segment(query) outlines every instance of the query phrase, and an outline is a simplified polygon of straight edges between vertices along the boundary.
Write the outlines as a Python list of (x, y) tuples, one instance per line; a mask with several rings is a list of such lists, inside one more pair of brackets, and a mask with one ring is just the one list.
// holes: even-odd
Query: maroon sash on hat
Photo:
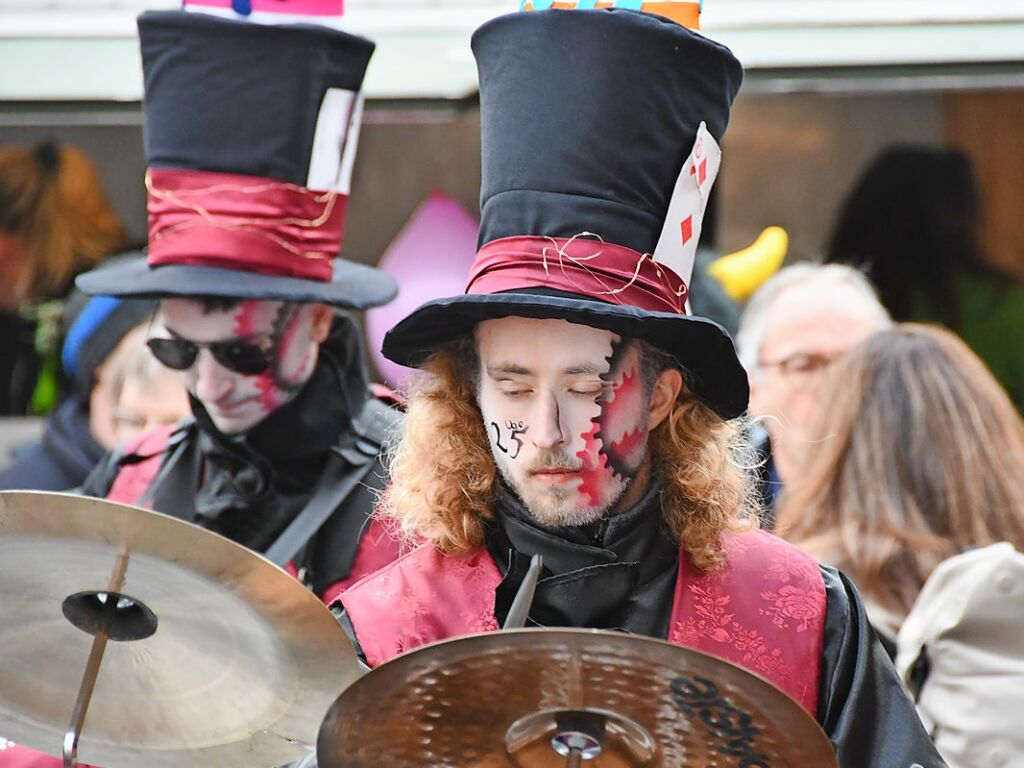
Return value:
[(334, 258), (339, 254), (347, 197), (334, 191), (320, 192), (276, 180), (243, 175), (193, 170), (151, 169), (147, 174), (149, 229), (148, 263), (153, 267), (170, 264), (228, 268), (277, 276), (301, 278), (327, 282), (332, 279)]
[(559, 238), (528, 236), (503, 238), (489, 242), (480, 249), (472, 266), (466, 290), (466, 294), (490, 294), (521, 288), (551, 288), (585, 296), (600, 301), (634, 306), (645, 310), (684, 314), (688, 289), (684, 281), (666, 266), (655, 261), (651, 255), (585, 235), (570, 238)]

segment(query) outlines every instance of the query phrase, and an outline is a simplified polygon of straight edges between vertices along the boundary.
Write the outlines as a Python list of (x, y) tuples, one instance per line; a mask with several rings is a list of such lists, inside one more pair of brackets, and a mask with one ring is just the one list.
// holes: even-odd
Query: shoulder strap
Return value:
[(370, 397), (365, 400), (363, 405), (352, 421), (352, 428), (353, 432), (373, 447), (374, 455), (378, 454), (384, 446), (388, 445), (396, 435), (404, 419), (404, 415), (397, 409), (387, 405), (375, 397)]
[(323, 473), (308, 503), (264, 554), (268, 559), (282, 566), (291, 561), (353, 492), (373, 468), (385, 442), (401, 422), (401, 414), (372, 397), (367, 399), (352, 421), (351, 431), (342, 436), (342, 443), (334, 447)]

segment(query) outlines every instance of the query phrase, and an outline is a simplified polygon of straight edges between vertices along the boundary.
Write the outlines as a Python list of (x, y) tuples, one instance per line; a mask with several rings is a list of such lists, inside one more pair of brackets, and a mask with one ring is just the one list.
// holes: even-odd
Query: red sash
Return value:
[[(5, 768), (62, 768), (64, 764), (62, 759), (41, 753), (26, 747), (14, 744), (0, 737), (0, 767)], [(80, 768), (92, 768), (80, 763)]]
[[(715, 571), (699, 572), (682, 553), (667, 640), (719, 657), (758, 673), (816, 716), (825, 611), (825, 589), (816, 560), (793, 546), (763, 531), (725, 535), (726, 564)], [(493, 613), (495, 591), (503, 577), (484, 548), (465, 556), (447, 557), (426, 543), (346, 591), (340, 599), (355, 629), (368, 663), (372, 668), (412, 648), (446, 638), (499, 629)]]

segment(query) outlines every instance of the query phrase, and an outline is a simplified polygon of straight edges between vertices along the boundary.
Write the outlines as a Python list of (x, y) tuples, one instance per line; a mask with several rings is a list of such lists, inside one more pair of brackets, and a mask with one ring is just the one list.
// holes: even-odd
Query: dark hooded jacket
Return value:
[(0, 473), (0, 490), (25, 490), (62, 491), (76, 488), (84, 482), (89, 473), (103, 457), (104, 450), (90, 433), (86, 403), (76, 394), (63, 401), (48, 419), (44, 434), (39, 441), (20, 450), (13, 463)]

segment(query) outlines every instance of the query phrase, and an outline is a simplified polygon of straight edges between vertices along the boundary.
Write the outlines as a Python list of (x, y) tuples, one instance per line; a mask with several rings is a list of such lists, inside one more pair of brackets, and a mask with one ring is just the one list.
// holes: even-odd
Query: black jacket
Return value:
[(0, 473), (0, 490), (26, 490), (63, 491), (79, 487), (104, 455), (104, 449), (98, 444), (89, 431), (87, 406), (76, 394), (61, 403), (48, 420), (45, 431), (40, 441), (24, 448), (16, 455), (15, 461)]

